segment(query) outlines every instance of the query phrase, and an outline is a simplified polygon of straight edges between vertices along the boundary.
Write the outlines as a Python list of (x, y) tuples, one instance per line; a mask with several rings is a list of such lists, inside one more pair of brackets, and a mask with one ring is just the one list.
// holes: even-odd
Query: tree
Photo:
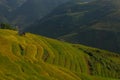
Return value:
[(16, 30), (14, 27), (9, 24), (5, 23), (0, 23), (0, 29), (5, 29)]
[(0, 23), (0, 29), (4, 29), (17, 30), (18, 31), (18, 35), (23, 36), (21, 35), (25, 35), (25, 32), (21, 29), (23, 28), (16, 26), (16, 27), (9, 25), (11, 24), (4, 23)]

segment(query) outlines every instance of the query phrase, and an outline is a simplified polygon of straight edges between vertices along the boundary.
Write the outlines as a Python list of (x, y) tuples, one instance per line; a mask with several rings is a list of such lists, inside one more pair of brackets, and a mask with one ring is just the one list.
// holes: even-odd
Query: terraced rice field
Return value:
[(18, 35), (17, 31), (5, 30), (0, 29), (0, 79), (3, 80), (120, 80), (120, 56), (119, 54), (106, 51), (95, 48), (93, 48), (77, 44), (72, 44), (48, 38), (41, 36), (36, 35), (29, 33), (24, 34), (26, 35), (20, 36)]

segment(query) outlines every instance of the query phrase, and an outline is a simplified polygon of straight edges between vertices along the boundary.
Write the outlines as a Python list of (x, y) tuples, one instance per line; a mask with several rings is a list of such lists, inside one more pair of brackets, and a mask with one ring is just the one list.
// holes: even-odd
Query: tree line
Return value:
[(17, 26), (13, 26), (7, 23), (0, 23), (0, 29), (5, 29), (14, 30), (18, 31), (18, 34), (21, 35), (25, 35), (25, 33), (21, 28)]

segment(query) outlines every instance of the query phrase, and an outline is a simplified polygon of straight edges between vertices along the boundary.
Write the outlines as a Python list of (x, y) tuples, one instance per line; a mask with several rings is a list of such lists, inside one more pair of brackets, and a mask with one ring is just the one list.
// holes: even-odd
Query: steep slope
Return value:
[[(47, 36), (62, 39), (71, 42), (75, 43), (79, 43), (91, 46), (116, 52), (119, 52), (120, 54), (120, 29), (119, 25), (120, 25), (119, 21), (120, 21), (119, 17), (120, 11), (119, 12), (120, 7), (118, 4), (120, 1), (118, 0), (112, 1), (114, 0), (96, 0), (96, 1), (85, 3), (87, 2), (83, 2), (75, 1), (69, 2), (57, 8), (50, 14), (41, 20), (34, 23), (31, 27), (26, 29), (28, 31), (39, 34)], [(113, 43), (114, 42), (116, 43)]]
[(87, 47), (82, 45), (74, 44), (70, 44), (65, 42), (61, 42), (57, 40), (52, 39), (28, 33), (20, 37), (16, 31), (5, 30), (1, 30), (0, 28), (0, 79), (3, 80), (3, 79), (8, 80), (14, 79), (15, 80), (119, 80), (120, 78), (120, 55), (106, 51), (94, 48)]

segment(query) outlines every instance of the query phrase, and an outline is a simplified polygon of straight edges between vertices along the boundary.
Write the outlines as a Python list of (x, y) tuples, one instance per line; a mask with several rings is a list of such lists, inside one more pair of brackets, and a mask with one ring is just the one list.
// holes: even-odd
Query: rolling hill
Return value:
[(58, 7), (51, 13), (47, 16), (31, 25), (30, 27), (26, 28), (26, 31), (32, 32), (38, 34), (44, 35), (49, 37), (61, 39), (62, 40), (71, 42), (75, 43), (79, 43), (90, 46), (108, 50), (120, 53), (120, 22), (119, 24), (120, 18), (119, 20), (120, 12), (120, 7), (118, 3), (120, 3), (120, 1), (118, 0), (112, 1), (114, 0), (95, 0), (91, 2), (81, 2), (78, 0), (74, 1), (72, 1), (62, 5)]
[(7, 30), (0, 29), (0, 79), (3, 80), (119, 80), (120, 78), (120, 54), (110, 52), (95, 48), (93, 48), (77, 44), (72, 44), (64, 42), (60, 42), (60, 41), (45, 37), (36, 35), (30, 33), (26, 33), (25, 35), (20, 36), (17, 31)]

